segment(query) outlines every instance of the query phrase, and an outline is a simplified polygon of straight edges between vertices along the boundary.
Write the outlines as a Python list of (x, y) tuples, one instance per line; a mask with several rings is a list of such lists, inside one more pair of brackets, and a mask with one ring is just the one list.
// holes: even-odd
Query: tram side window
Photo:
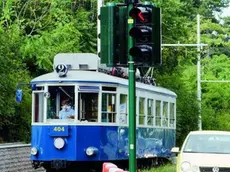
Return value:
[(174, 103), (170, 103), (170, 127), (175, 127), (175, 115), (174, 111), (175, 105)]
[(145, 106), (144, 102), (145, 104), (145, 99), (140, 97), (139, 100), (139, 125), (144, 125), (145, 123), (145, 114), (143, 113), (145, 113), (144, 109), (145, 111)]
[(155, 108), (156, 112), (155, 115), (156, 113), (155, 124), (157, 126), (161, 126), (161, 101), (158, 101), (157, 99), (156, 104), (156, 110)]
[(152, 103), (155, 102), (151, 99), (148, 99), (148, 107), (147, 112), (148, 110), (147, 115), (148, 115), (147, 118), (147, 125), (152, 126), (153, 126), (153, 119), (154, 118), (153, 114), (154, 116), (153, 111), (154, 104)]
[(98, 122), (98, 93), (79, 93), (79, 111), (79, 120), (81, 121), (94, 122)]
[(34, 115), (34, 122), (43, 122), (44, 114), (43, 116), (44, 106), (44, 98), (43, 94), (45, 93), (41, 92), (43, 93), (34, 93), (34, 113), (33, 111)]
[(163, 114), (162, 121), (163, 119), (162, 123), (163, 121), (163, 126), (168, 126), (168, 102), (163, 102)]
[(44, 87), (42, 86), (38, 86), (37, 85), (36, 90), (44, 90)]
[(108, 93), (102, 93), (102, 122), (110, 122), (115, 123), (116, 121), (116, 94)]
[(50, 95), (48, 99), (47, 100), (47, 119), (74, 119), (75, 109), (75, 95), (74, 86), (49, 86), (48, 89), (48, 91)]
[(118, 121), (122, 124), (127, 124), (127, 95), (121, 94), (120, 97), (120, 119), (119, 117), (120, 121)]

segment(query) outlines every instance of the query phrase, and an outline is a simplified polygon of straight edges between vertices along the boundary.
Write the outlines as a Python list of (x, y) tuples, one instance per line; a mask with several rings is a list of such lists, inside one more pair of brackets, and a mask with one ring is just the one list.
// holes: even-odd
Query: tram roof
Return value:
[[(106, 74), (101, 72), (95, 71), (84, 71), (72, 70), (67, 73), (66, 77), (59, 77), (59, 75), (55, 72), (50, 73), (42, 75), (33, 79), (31, 82), (32, 83), (42, 84), (43, 83), (91, 83), (93, 84), (100, 83), (111, 85), (121, 85), (128, 86), (128, 79), (126, 79)], [(173, 92), (169, 90), (164, 88), (146, 84), (138, 82), (136, 82), (136, 88), (141, 89), (143, 89), (160, 93), (171, 95), (176, 97), (177, 95)]]

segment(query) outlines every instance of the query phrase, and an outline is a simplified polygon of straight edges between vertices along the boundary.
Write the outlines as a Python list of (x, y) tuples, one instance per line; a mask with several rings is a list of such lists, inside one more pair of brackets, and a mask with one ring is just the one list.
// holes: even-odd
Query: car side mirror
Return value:
[(179, 153), (179, 147), (173, 147), (171, 150), (172, 153)]

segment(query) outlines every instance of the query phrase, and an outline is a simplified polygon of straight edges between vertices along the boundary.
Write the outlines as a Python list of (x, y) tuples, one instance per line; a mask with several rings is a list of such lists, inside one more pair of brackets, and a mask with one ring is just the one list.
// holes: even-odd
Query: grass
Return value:
[(170, 164), (156, 168), (154, 168), (150, 170), (144, 170), (140, 172), (176, 172), (176, 165), (172, 164)]

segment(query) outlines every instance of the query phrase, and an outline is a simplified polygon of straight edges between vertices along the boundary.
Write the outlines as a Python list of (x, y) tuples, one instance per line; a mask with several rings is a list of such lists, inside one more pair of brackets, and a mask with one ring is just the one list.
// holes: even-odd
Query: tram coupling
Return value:
[(51, 163), (51, 168), (59, 169), (66, 168), (66, 164), (67, 164), (66, 160), (52, 160)]

